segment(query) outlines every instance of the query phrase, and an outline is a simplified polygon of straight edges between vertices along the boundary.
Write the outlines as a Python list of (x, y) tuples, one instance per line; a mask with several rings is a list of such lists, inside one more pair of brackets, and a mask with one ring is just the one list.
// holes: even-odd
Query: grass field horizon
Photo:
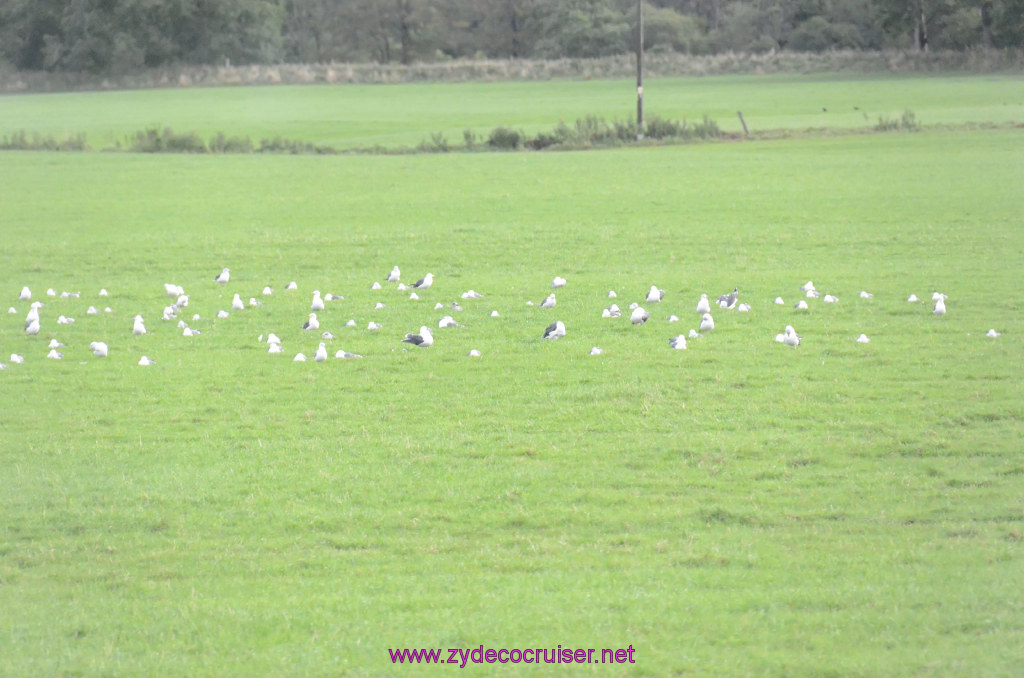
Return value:
[[(453, 145), (461, 145), (467, 128), (485, 140), (492, 128), (503, 126), (524, 129), (529, 135), (592, 115), (615, 121), (635, 118), (635, 80), (557, 80), (540, 82), (450, 83), (375, 85), (233, 87), (10, 95), (0, 96), (0, 138), (23, 132), (62, 139), (82, 134), (96, 151), (125, 144), (140, 130), (169, 127), (178, 133), (196, 132), (206, 140), (218, 133), (259, 139), (281, 137), (343, 149), (415, 147), (439, 132)], [(1013, 75), (961, 76), (827, 75), (722, 76), (702, 78), (655, 78), (645, 83), (646, 115), (698, 123), (706, 115), (727, 132), (743, 131), (736, 112), (741, 110), (751, 131), (873, 128), (881, 118), (898, 121), (905, 111), (913, 111), (921, 125), (1001, 125), (1024, 122), (1024, 77)]]
[[(565, 675), (1012, 676), (1024, 661), (1024, 464), (1021, 460), (1024, 323), (1015, 289), (1024, 258), (1020, 188), (1024, 183), (1024, 138), (1014, 130), (977, 130), (552, 153), (383, 156), (166, 156), (13, 152), (0, 154), (0, 302), (17, 310), (0, 324), (1, 484), (5, 520), (0, 523), (0, 675), (421, 675), (460, 669), (391, 664), (388, 648), (635, 647), (635, 665), (559, 665)], [(293, 363), (321, 340), (301, 330), (313, 289), (344, 295), (320, 315), (330, 348), (361, 352), (363, 360)], [(735, 288), (751, 312), (713, 310), (717, 328), (675, 352), (666, 340), (697, 325), (696, 300)], [(187, 340), (173, 321), (160, 321), (165, 283), (184, 285), (192, 300), (183, 316), (204, 333)], [(401, 336), (450, 313), (465, 327), (435, 330), (435, 346), (404, 352)], [(390, 285), (370, 290), (397, 263), (407, 283), (431, 271), (437, 280), (416, 302)], [(600, 316), (610, 302), (643, 304), (653, 316), (642, 328)], [(43, 302), (43, 333), (25, 336), (23, 285)], [(840, 302), (792, 309), (808, 279)], [(264, 304), (215, 320), (235, 292)], [(556, 274), (568, 278), (554, 309), (537, 308)], [(489, 663), (480, 671), (516, 676), (548, 667)], [(788, 323), (804, 336), (795, 350), (773, 341)], [(287, 352), (271, 356), (257, 336), (278, 333)], [(569, 333), (554, 343), (539, 336), (556, 317)], [(44, 359), (51, 336), (65, 342), (63, 361)], [(946, 316), (930, 313), (934, 291), (948, 293)], [(94, 358), (86, 346), (96, 339), (110, 343), (110, 357)], [(150, 334), (132, 337), (130, 318), (143, 313)], [(667, 289), (661, 305), (643, 302), (651, 284)], [(82, 292), (80, 300), (44, 296), (47, 288)], [(223, 288), (211, 279), (226, 265), (233, 277)], [(88, 305), (112, 307), (111, 314), (85, 315)], [(56, 326), (58, 313), (76, 317), (74, 325)], [(457, 300), (464, 311), (434, 310)]]

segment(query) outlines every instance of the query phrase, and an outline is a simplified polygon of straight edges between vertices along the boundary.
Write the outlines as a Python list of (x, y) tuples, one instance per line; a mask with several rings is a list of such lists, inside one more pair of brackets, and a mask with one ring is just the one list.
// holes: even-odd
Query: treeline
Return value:
[[(471, 58), (551, 59), (608, 56), (636, 49), (637, 0), (0, 0), (0, 67), (16, 70), (116, 74), (172, 65), (259, 64), (337, 62), (415, 63)], [(697, 54), (783, 50), (817, 52), (835, 49), (982, 49), (1024, 46), (1024, 0), (651, 0), (643, 4), (645, 49)]]

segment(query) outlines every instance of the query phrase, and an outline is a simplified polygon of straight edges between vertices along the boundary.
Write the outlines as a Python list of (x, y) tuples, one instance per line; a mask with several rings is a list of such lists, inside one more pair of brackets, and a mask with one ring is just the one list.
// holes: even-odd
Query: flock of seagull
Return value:
[[(163, 286), (167, 295), (175, 301), (163, 308), (162, 321), (176, 321), (184, 337), (199, 335), (201, 330), (191, 328), (183, 317), (191, 299), (181, 286), (168, 283)], [(686, 350), (688, 341), (699, 338), (715, 329), (711, 302), (707, 294), (701, 294), (694, 310), (701, 318), (698, 326), (687, 333), (670, 337), (668, 343), (673, 350)], [(434, 274), (428, 273), (409, 286), (401, 283), (401, 270), (396, 265), (384, 280), (400, 291), (409, 291), (409, 299), (418, 300), (420, 291), (428, 290), (434, 283)], [(26, 335), (37, 336), (42, 333), (41, 309), (46, 305), (41, 301), (32, 301), (32, 291), (25, 286), (17, 298), (21, 302), (31, 302), (24, 326)], [(314, 290), (309, 313), (301, 329), (307, 332), (319, 332), (320, 324), (317, 313), (326, 310), (326, 302), (343, 300), (344, 297)], [(415, 332), (408, 332), (400, 341), (418, 349), (428, 349), (435, 343), (432, 328), (424, 324)], [(807, 299), (820, 299), (824, 303), (838, 303), (838, 297), (819, 292), (811, 280), (799, 287), (804, 296), (794, 307), (797, 311), (809, 309)], [(734, 288), (732, 292), (719, 295), (713, 305), (719, 310), (749, 312), (752, 306), (739, 302), (739, 288)], [(631, 325), (640, 326), (651, 320), (651, 314), (637, 301), (628, 306)], [(544, 309), (554, 309), (557, 303), (556, 293), (567, 285), (566, 279), (558, 275), (551, 282), (552, 292), (538, 305)], [(789, 347), (800, 347), (802, 339), (792, 325), (787, 325), (774, 341)], [(545, 328), (541, 337), (547, 340), (556, 340), (568, 335), (563, 320), (556, 320)], [(320, 333), (321, 342), (312, 356), (315, 363), (328, 360), (327, 342), (335, 337), (330, 331)], [(257, 341), (266, 343), (269, 354), (285, 353), (282, 342), (276, 334), (270, 333), (265, 337), (261, 334)], [(264, 304), (252, 296), (246, 305), (239, 293), (234, 293), (231, 305), (233, 313)], [(647, 305), (661, 304), (666, 292), (653, 284), (643, 299)], [(934, 316), (946, 314), (946, 295), (936, 291), (932, 296)], [(110, 349), (106, 341), (92, 341), (88, 347), (95, 357), (109, 357)], [(60, 348), (65, 345), (52, 335), (47, 358), (58, 360), (64, 358)], [(132, 334), (139, 337), (148, 333), (142, 314), (132, 317)], [(613, 302), (601, 312), (603, 318), (620, 318), (624, 312)], [(231, 269), (225, 268), (212, 279), (222, 287), (231, 281)], [(450, 315), (446, 315), (438, 321), (438, 329), (462, 326)], [(339, 349), (334, 356), (340, 359), (358, 359), (364, 356)], [(469, 289), (461, 295), (462, 299), (479, 299), (484, 295)], [(74, 324), (74, 319), (61, 315), (55, 320), (58, 325)], [(24, 355), (10, 354), (9, 361), (14, 364), (24, 363)], [(142, 366), (152, 365), (156, 362), (144, 354), (137, 363)], [(81, 292), (62, 292), (60, 298), (80, 298)], [(371, 321), (366, 328), (370, 331), (382, 330), (382, 324)], [(221, 309), (216, 314), (219, 319), (229, 318), (231, 312)], [(298, 289), (297, 282), (291, 282), (284, 288), (290, 292)], [(89, 306), (87, 315), (96, 315), (101, 312), (94, 306)], [(454, 311), (463, 310), (459, 302), (452, 302), (449, 307)], [(871, 342), (865, 333), (855, 339), (860, 343)], [(296, 361), (307, 361), (305, 354), (298, 353), (292, 358)], [(275, 293), (269, 285), (261, 292), (265, 297)], [(604, 352), (596, 345), (589, 352), (595, 356)], [(873, 294), (861, 290), (860, 298), (871, 299)], [(921, 300), (913, 293), (906, 301), (916, 303)], [(1001, 335), (992, 328), (986, 335), (993, 338)], [(439, 302), (434, 307), (435, 311), (450, 308)], [(371, 285), (372, 290), (384, 289), (378, 281)], [(56, 290), (48, 289), (46, 296), (57, 297)], [(473, 349), (468, 356), (479, 357), (481, 351)], [(668, 321), (672, 323), (680, 321), (676, 315), (670, 315)], [(775, 305), (786, 305), (782, 298), (775, 298)], [(101, 289), (98, 296), (109, 296), (107, 289)], [(617, 299), (615, 291), (608, 291), (608, 298)], [(12, 315), (20, 313), (14, 306), (7, 312)], [(349, 320), (345, 326), (356, 327), (356, 320)], [(382, 301), (373, 307), (378, 310), (386, 307)], [(196, 313), (192, 317), (193, 323), (202, 319)], [(111, 307), (105, 307), (103, 313), (113, 313)], [(497, 318), (500, 314), (495, 309), (490, 315)], [(8, 366), (0, 362), (0, 371)]]

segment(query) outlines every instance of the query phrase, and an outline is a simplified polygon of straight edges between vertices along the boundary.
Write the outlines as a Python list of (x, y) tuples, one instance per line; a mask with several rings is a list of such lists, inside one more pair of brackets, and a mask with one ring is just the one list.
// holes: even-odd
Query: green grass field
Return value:
[[(1024, 664), (1024, 359), (1019, 274), (1024, 266), (1024, 140), (1017, 130), (874, 135), (583, 152), (335, 157), (0, 153), (0, 310), (17, 309), (0, 324), (0, 501), (0, 675), (395, 676), (459, 672), (458, 667), (393, 666), (388, 648), (635, 648), (635, 664), (538, 666), (512, 663), (475, 666), (475, 675), (1011, 676)], [(363, 360), (294, 363), (321, 340), (301, 330), (313, 289), (344, 295), (319, 315), (330, 347), (364, 354)], [(737, 286), (751, 312), (714, 310), (716, 329), (675, 352), (667, 338), (696, 327), (698, 295), (716, 296)], [(128, 131), (150, 121), (117, 103), (132, 93), (68, 95), (68, 110), (110, 104), (112, 129)], [(203, 334), (188, 339), (162, 314), (165, 282), (184, 286), (192, 301), (182, 316)], [(436, 283), (415, 302), (391, 286), (370, 290), (397, 263), (407, 283), (433, 271)], [(407, 351), (400, 337), (451, 312), (464, 327), (436, 330), (433, 348)], [(653, 317), (642, 328), (600, 316), (609, 303), (641, 302)], [(40, 336), (24, 335), (23, 285), (44, 302)], [(840, 302), (792, 309), (808, 279)], [(254, 133), (269, 114), (256, 108), (237, 128), (196, 118), (211, 130)], [(554, 309), (537, 308), (556, 274), (569, 279)], [(334, 142), (306, 118), (281, 134)], [(236, 292), (264, 305), (214, 318)], [(527, 117), (501, 120), (481, 101), (480, 126), (531, 124)], [(569, 335), (553, 343), (539, 337), (553, 319), (565, 321)], [(239, 97), (314, 94), (312, 89), (234, 91)], [(797, 349), (773, 341), (788, 323), (804, 337)], [(144, 93), (156, 97), (229, 96), (230, 90)], [(279, 334), (286, 353), (270, 356), (258, 335)], [(946, 316), (931, 314), (931, 292), (948, 293)], [(44, 359), (53, 336), (66, 344), (61, 362)], [(641, 300), (652, 283), (668, 291), (661, 305)], [(392, 128), (382, 138), (409, 144), (420, 135)], [(912, 105), (923, 122), (942, 119), (941, 111)], [(131, 317), (145, 316), (149, 334), (133, 337)], [(45, 296), (46, 288), (82, 292), (80, 300)], [(90, 355), (94, 339), (111, 345), (108, 359)], [(211, 279), (226, 265), (233, 277), (223, 288)], [(770, 113), (778, 121), (794, 115), (779, 103)], [(433, 309), (458, 299), (464, 311)]]
[[(610, 80), (401, 85), (253, 87), (0, 96), (0, 138), (22, 130), (61, 138), (84, 133), (93, 148), (109, 148), (146, 128), (171, 126), (176, 132), (196, 131), (206, 139), (218, 132), (251, 137), (254, 141), (279, 136), (322, 144), (338, 148), (415, 146), (435, 133), (443, 133), (452, 144), (461, 144), (467, 128), (484, 137), (497, 125), (514, 126), (532, 134), (591, 115), (624, 120), (635, 117), (635, 82)], [(726, 131), (741, 131), (737, 111), (742, 111), (751, 131), (818, 128), (846, 129), (875, 126), (880, 118), (897, 119), (908, 109), (925, 125), (1001, 124), (1024, 121), (1024, 76), (922, 77), (865, 75), (861, 78), (792, 75), (703, 78), (650, 78), (645, 83), (646, 114), (677, 120), (698, 121), (707, 114)]]

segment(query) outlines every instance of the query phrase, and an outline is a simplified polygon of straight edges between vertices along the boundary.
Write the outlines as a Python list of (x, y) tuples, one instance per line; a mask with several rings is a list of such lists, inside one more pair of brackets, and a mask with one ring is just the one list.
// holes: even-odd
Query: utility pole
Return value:
[(637, 9), (638, 36), (637, 53), (637, 141), (644, 139), (643, 126), (643, 42), (644, 38), (643, 25), (643, 15), (642, 8), (643, 0), (638, 0)]

